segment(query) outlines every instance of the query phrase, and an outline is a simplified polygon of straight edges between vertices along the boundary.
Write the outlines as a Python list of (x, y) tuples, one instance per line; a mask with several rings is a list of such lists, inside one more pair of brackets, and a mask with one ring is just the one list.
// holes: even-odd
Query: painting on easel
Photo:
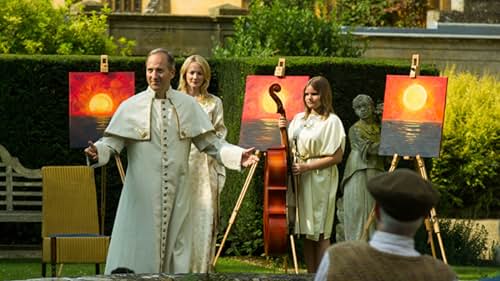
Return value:
[(269, 75), (249, 75), (246, 79), (246, 84), (240, 132), (239, 145), (243, 147), (254, 147), (259, 150), (264, 151), (271, 147), (278, 147), (281, 145), (280, 132), (278, 126), (278, 120), (280, 116), (277, 112), (277, 106), (269, 94), (269, 90), (270, 86), (276, 83), (281, 86), (281, 90), (276, 93), (282, 102), (285, 110), (287, 119), (291, 120), (297, 113), (302, 112), (304, 108), (303, 99), (303, 90), (309, 78), (308, 76), (288, 76), (281, 78)]
[(101, 137), (111, 118), (120, 103), (135, 93), (135, 79), (134, 72), (111, 72), (107, 73), (99, 72), (69, 72), (69, 114), (70, 136), (70, 148), (79, 148), (86, 147), (88, 140), (95, 141)]
[(439, 155), (444, 117), (447, 83), (447, 77), (420, 76), (413, 78), (402, 75), (387, 75), (382, 120), (381, 144), (379, 150), (379, 155), (391, 155), (431, 157), (438, 157)]

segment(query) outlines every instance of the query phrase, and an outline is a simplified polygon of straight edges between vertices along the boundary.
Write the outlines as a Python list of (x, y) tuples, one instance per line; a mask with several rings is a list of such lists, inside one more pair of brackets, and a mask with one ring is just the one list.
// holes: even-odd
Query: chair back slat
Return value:
[(78, 233), (87, 234), (99, 234), (96, 192), (96, 188), (93, 168), (86, 166), (46, 166), (42, 168), (42, 190), (43, 194), (42, 203), (42, 237), (45, 237), (56, 234)]

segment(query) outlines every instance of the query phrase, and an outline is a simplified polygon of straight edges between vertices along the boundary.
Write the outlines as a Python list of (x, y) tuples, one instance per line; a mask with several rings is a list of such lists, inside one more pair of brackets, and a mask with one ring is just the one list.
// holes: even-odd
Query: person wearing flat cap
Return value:
[(368, 190), (375, 200), (376, 230), (369, 241), (347, 241), (335, 244), (328, 249), (324, 255), (315, 277), (315, 281), (334, 280), (342, 281), (347, 280), (351, 281), (364, 280), (376, 281), (409, 280), (415, 281), (450, 280), (458, 280), (456, 275), (448, 265), (428, 255), (423, 255), (414, 249), (414, 236), (423, 221), (424, 217), (428, 215), (432, 207), (436, 205), (439, 199), (439, 195), (430, 182), (424, 179), (414, 171), (407, 169), (397, 169), (392, 172), (386, 172), (372, 178), (367, 184)]

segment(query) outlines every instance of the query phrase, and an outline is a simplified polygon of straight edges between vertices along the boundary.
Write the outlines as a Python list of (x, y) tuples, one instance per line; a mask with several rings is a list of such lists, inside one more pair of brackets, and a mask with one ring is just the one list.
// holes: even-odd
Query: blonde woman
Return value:
[[(190, 269), (191, 272), (202, 273), (213, 271), (211, 264), (212, 259), (215, 253), (215, 247), (217, 235), (217, 228), (219, 216), (219, 196), (224, 184), (225, 178), (225, 169), (214, 158), (202, 153), (193, 145), (191, 149), (189, 161), (190, 179), (190, 184), (192, 199), (191, 217), (193, 226), (193, 236), (192, 255)], [(178, 90), (182, 91), (195, 98), (207, 114), (215, 129), (216, 135), (221, 139), (225, 139), (227, 132), (223, 118), (223, 107), (221, 99), (207, 92), (211, 76), (210, 66), (202, 56), (196, 55), (192, 55), (185, 60), (181, 68), (179, 85)]]

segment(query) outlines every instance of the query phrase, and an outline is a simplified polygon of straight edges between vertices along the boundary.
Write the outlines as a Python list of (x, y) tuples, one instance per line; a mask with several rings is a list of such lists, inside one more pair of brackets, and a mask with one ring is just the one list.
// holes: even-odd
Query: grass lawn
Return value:
[[(216, 268), (216, 272), (239, 273), (237, 272), (254, 273), (263, 273), (280, 274), (285, 273), (283, 264), (278, 265), (263, 258), (250, 257), (221, 257), (218, 261)], [(38, 259), (0, 259), (0, 280), (21, 280), (41, 277), (41, 266)], [(494, 267), (477, 267), (455, 266), (453, 268), (458, 274), (461, 281), (478, 280), (489, 277), (498, 277), (494, 280), (500, 281), (500, 268)], [(63, 266), (61, 275), (67, 277), (73, 277), (95, 275), (93, 265), (68, 264)], [(288, 268), (288, 273), (293, 275), (293, 266), (289, 261)], [(47, 272), (50, 276), (50, 267), (47, 265)], [(306, 273), (302, 267), (299, 272)]]

